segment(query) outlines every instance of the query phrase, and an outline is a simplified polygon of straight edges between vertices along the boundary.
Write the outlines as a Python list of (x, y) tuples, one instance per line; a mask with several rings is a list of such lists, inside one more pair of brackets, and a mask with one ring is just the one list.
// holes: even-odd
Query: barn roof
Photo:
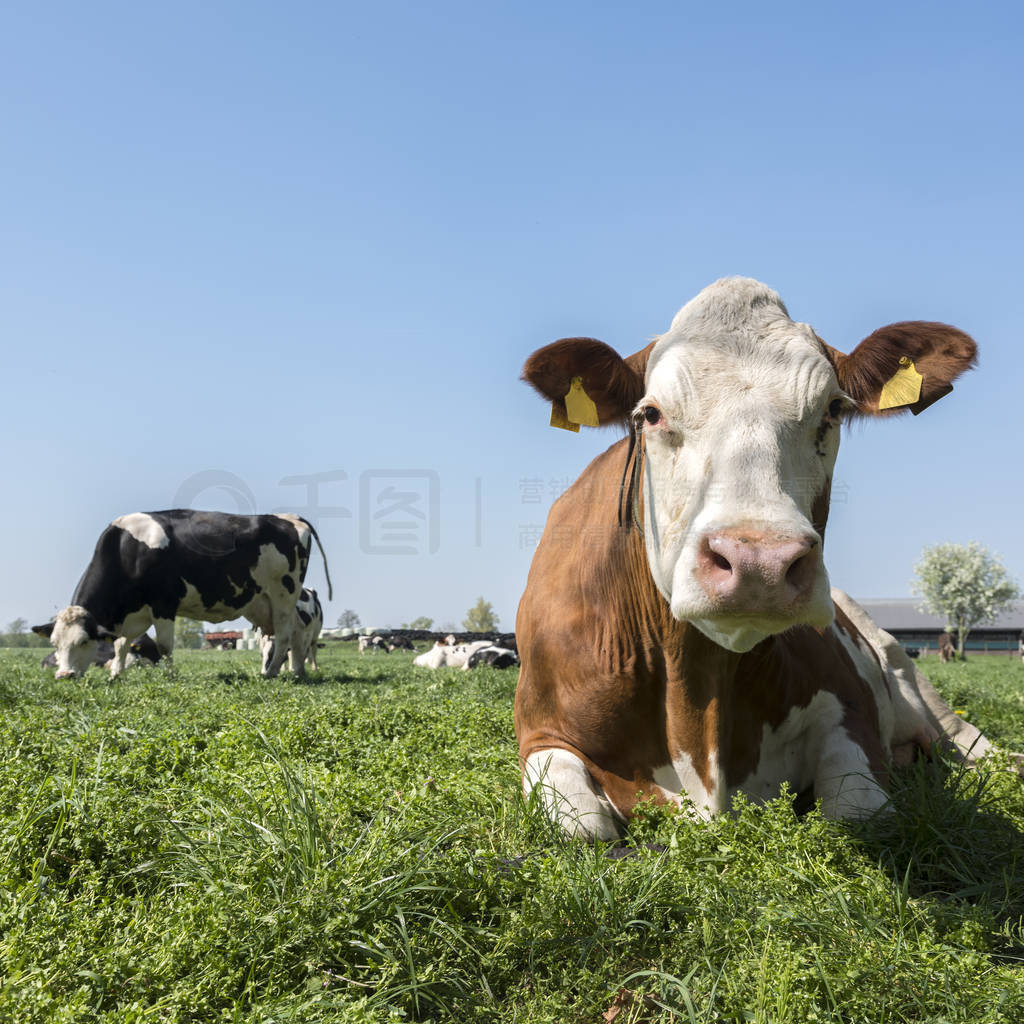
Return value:
[[(917, 598), (901, 599), (884, 598), (882, 599), (858, 599), (858, 603), (863, 607), (877, 624), (887, 631), (908, 629), (943, 630), (948, 623), (941, 617), (920, 611), (922, 600)], [(974, 628), (986, 629), (1015, 630), (1024, 629), (1024, 602), (1017, 602), (990, 622)]]

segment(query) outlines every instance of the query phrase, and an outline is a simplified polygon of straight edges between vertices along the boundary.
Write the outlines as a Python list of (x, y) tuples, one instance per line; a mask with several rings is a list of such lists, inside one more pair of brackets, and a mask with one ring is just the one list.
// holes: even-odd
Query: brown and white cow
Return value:
[[(847, 356), (824, 343), (808, 325), (792, 321), (776, 292), (751, 279), (725, 278), (708, 287), (678, 313), (667, 332), (627, 359), (593, 338), (562, 339), (532, 354), (522, 376), (565, 417), (564, 399), (577, 377), (603, 425), (623, 422), (630, 434), (596, 458), (553, 507), (531, 568), (515, 627), (522, 664), (514, 706), (525, 791), (538, 787), (547, 813), (572, 835), (612, 839), (640, 796), (684, 803), (707, 815), (725, 811), (738, 791), (756, 800), (771, 799), (786, 781), (794, 792), (820, 798), (826, 815), (864, 817), (886, 804), (887, 767), (944, 737), (976, 754), (987, 746), (983, 736), (952, 714), (895, 641), (845, 595), (832, 589), (821, 556), (842, 419), (922, 410), (952, 389), (951, 382), (976, 361), (976, 345), (962, 330), (933, 322), (903, 322), (878, 329)], [(902, 406), (886, 408), (896, 371), (923, 375)]]

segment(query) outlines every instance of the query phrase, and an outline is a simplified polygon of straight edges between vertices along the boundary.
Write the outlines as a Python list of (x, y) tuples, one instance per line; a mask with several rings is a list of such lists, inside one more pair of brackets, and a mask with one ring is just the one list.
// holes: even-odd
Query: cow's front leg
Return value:
[(888, 795), (879, 780), (879, 772), (872, 769), (868, 755), (862, 746), (853, 739), (845, 725), (839, 724), (830, 729), (823, 738), (820, 755), (814, 775), (814, 795), (821, 800), (822, 811), (826, 816), (836, 819), (861, 819), (869, 817), (888, 803)]
[(548, 817), (557, 824), (572, 838), (614, 840), (619, 837), (618, 821), (623, 820), (593, 778), (582, 760), (568, 750), (558, 748), (536, 751), (527, 757), (523, 767), (523, 787), (526, 795), (536, 792)]
[(127, 637), (120, 636), (115, 639), (113, 644), (114, 652), (113, 656), (109, 663), (109, 667), (111, 678), (113, 678), (120, 674), (125, 669), (130, 648), (130, 639)]

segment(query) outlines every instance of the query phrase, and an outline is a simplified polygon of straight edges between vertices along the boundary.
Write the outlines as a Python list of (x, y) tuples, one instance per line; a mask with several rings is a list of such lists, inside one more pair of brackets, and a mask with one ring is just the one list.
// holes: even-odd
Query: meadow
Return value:
[[(173, 667), (134, 668), (114, 683), (96, 668), (80, 680), (55, 682), (34, 651), (0, 650), (0, 1022), (331, 1022), (426, 1021), (621, 1024), (636, 1022), (1017, 1022), (1024, 1017), (1024, 782), (1006, 772), (923, 762), (898, 773), (894, 787), (896, 814), (853, 826), (795, 814), (787, 798), (757, 807), (739, 801), (733, 814), (705, 824), (654, 806), (643, 809), (622, 847), (565, 843), (519, 793), (511, 710), (516, 671), (416, 670), (409, 655), (370, 656), (342, 644), (324, 651), (320, 672), (305, 683), (259, 679), (255, 653), (179, 652)], [(963, 665), (922, 665), (953, 706), (1006, 747), (1024, 750), (1024, 667), (1017, 660), (978, 657)]]

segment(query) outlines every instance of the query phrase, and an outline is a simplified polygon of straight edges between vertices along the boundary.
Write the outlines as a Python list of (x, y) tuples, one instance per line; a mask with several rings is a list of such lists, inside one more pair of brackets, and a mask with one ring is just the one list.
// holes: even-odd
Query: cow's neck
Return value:
[(99, 624), (109, 629), (115, 629), (124, 620), (127, 611), (122, 591), (119, 586), (111, 586), (109, 581), (98, 579), (90, 566), (79, 582), (72, 597), (71, 604), (80, 606), (89, 611)]
[(706, 809), (716, 812), (728, 809), (729, 787), (736, 785), (755, 767), (762, 723), (769, 712), (768, 702), (774, 688), (768, 681), (777, 677), (784, 646), (777, 637), (769, 637), (746, 654), (730, 651), (715, 643), (692, 624), (675, 620), (651, 575), (641, 527), (625, 531), (620, 548), (621, 563), (632, 585), (624, 588), (620, 620), (629, 623), (628, 631), (631, 641), (619, 669), (628, 657), (646, 662), (652, 677), (663, 678), (667, 737), (676, 761), (681, 760), (677, 752), (685, 750), (689, 765), (676, 765), (681, 781), (688, 770), (700, 781), (693, 794), (696, 803), (702, 789)]

